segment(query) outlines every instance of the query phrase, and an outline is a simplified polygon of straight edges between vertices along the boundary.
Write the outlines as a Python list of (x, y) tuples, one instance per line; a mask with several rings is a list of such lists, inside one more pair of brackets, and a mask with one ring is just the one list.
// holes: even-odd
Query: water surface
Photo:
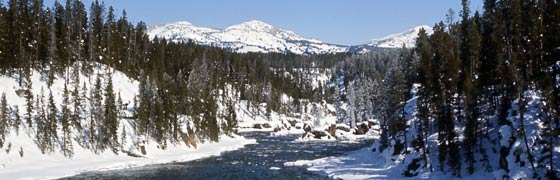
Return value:
[(256, 139), (258, 144), (254, 144), (248, 145), (241, 149), (234, 151), (226, 152), (219, 156), (211, 157), (194, 161), (145, 166), (120, 170), (116, 170), (97, 172), (88, 172), (64, 179), (129, 179), (131, 180), (154, 179), (172, 180), (177, 179), (286, 179), (330, 179), (321, 173), (307, 171), (307, 167), (291, 166), (284, 166), (284, 162), (290, 162), (298, 160), (311, 160), (324, 157), (340, 155), (346, 152), (369, 146), (371, 143), (370, 139), (357, 142), (299, 142), (293, 141), (301, 135), (271, 136), (266, 132), (251, 132), (240, 134), (247, 138)]

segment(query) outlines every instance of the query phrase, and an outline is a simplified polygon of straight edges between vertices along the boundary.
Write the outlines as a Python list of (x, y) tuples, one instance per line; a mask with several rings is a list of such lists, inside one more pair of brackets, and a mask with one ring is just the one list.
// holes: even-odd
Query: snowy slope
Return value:
[(292, 31), (281, 29), (260, 21), (254, 20), (220, 29), (210, 28), (197, 26), (184, 21), (162, 25), (153, 26), (148, 28), (148, 33), (151, 39), (157, 37), (164, 38), (176, 41), (185, 41), (192, 40), (198, 44), (215, 46), (243, 53), (248, 52), (261, 52), (265, 53), (272, 52), (285, 53), (289, 52), (297, 54), (322, 54), (346, 52), (366, 52), (378, 48), (401, 48), (403, 43), (408, 47), (414, 47), (417, 36), (420, 29), (424, 28), (429, 34), (433, 34), (432, 27), (424, 25), (416, 27), (400, 33), (389, 35), (379, 39), (372, 40), (366, 44), (351, 46), (345, 46), (322, 42), (322, 41), (303, 37)]
[(433, 31), (431, 27), (426, 25), (421, 25), (423, 26), (418, 26), (416, 27), (403, 32), (386, 36), (382, 38), (372, 40), (366, 45), (374, 47), (387, 48), (400, 48), (404, 45), (403, 44), (407, 47), (415, 47), (415, 43), (418, 36), (418, 34), (422, 28), (430, 35), (434, 32)]
[(403, 44), (408, 48), (415, 47), (416, 40), (418, 36), (419, 31), (423, 28), (427, 31), (428, 35), (433, 34), (433, 30), (430, 26), (422, 25), (408, 30), (403, 32), (390, 35), (386, 36), (382, 38), (376, 39), (370, 41), (366, 44), (353, 46), (349, 47), (349, 52), (358, 53), (365, 53), (376, 49), (383, 48), (402, 48)]
[[(195, 148), (183, 143), (171, 143), (164, 149), (155, 141), (136, 134), (134, 130), (134, 122), (124, 118), (119, 118), (118, 137), (122, 144), (122, 148), (116, 154), (109, 150), (102, 152), (95, 153), (86, 146), (81, 144), (77, 141), (83, 139), (86, 130), (82, 131), (75, 129), (71, 130), (72, 147), (74, 154), (70, 159), (61, 153), (60, 141), (54, 148), (54, 152), (43, 154), (37, 146), (35, 126), (30, 129), (24, 121), (19, 126), (19, 132), (11, 128), (6, 137), (4, 146), (0, 148), (0, 179), (33, 179), (56, 178), (73, 175), (86, 171), (90, 171), (126, 168), (154, 164), (182, 161), (188, 161), (216, 155), (226, 151), (237, 150), (248, 144), (255, 143), (255, 140), (244, 138), (236, 135), (230, 136), (222, 135), (218, 143), (209, 143), (200, 144)], [(138, 93), (139, 82), (130, 78), (125, 74), (114, 69), (101, 64), (94, 64), (94, 71), (99, 73), (104, 88), (108, 76), (112, 77), (115, 92), (128, 106), (119, 113), (130, 115), (133, 104), (134, 98)], [(30, 80), (32, 84), (31, 92), (35, 95), (43, 94), (47, 96), (51, 91), (55, 103), (60, 110), (63, 99), (63, 90), (66, 83), (63, 77), (57, 76), (49, 89), (44, 75), (37, 71), (33, 71)], [(21, 118), (25, 117), (26, 99), (16, 92), (22, 89), (14, 76), (0, 75), (0, 94), (5, 94), (9, 108), (13, 110), (17, 105), (20, 109), (19, 114)], [(85, 94), (89, 94), (97, 77), (96, 73), (88, 76), (80, 72), (79, 79), (86, 89)], [(86, 118), (81, 123), (85, 129), (89, 129), (89, 122)], [(139, 152), (138, 147), (145, 147), (146, 155)], [(189, 118), (182, 115), (182, 121), (185, 125)], [(68, 83), (68, 89), (73, 90), (72, 83)], [(58, 136), (62, 134), (59, 124), (58, 132)], [(85, 108), (89, 110), (89, 103), (85, 103)], [(90, 112), (83, 112), (84, 117)], [(132, 157), (135, 155), (140, 157)]]
[(221, 29), (206, 28), (193, 25), (187, 22), (180, 22), (150, 27), (148, 31), (150, 38), (161, 37), (175, 41), (186, 41), (191, 40), (200, 44), (220, 47), (243, 53), (246, 52), (275, 52), (284, 53), (289, 52), (297, 54), (322, 54), (343, 52), (347, 52), (347, 47), (322, 42), (318, 40), (306, 38), (299, 35), (292, 31), (281, 29), (257, 20), (253, 20)]
[[(458, 178), (448, 171), (441, 171), (438, 156), (439, 152), (436, 132), (427, 138), (429, 151), (427, 155), (428, 167), (422, 167), (421, 150), (415, 149), (409, 140), (407, 147), (407, 153), (394, 153), (394, 140), (390, 146), (381, 151), (379, 141), (376, 141), (372, 147), (346, 153), (342, 155), (312, 160), (301, 160), (283, 163), (287, 166), (306, 166), (309, 171), (327, 175), (331, 178), (350, 179), (469, 179), (475, 180), (486, 179), (546, 179), (546, 171), (549, 167), (548, 155), (546, 151), (546, 140), (543, 136), (545, 132), (543, 124), (547, 118), (542, 108), (546, 106), (540, 91), (529, 90), (524, 93), (526, 101), (523, 121), (520, 120), (519, 106), (519, 100), (514, 100), (508, 114), (507, 120), (510, 122), (505, 125), (498, 126), (497, 117), (491, 117), (491, 122), (488, 128), (488, 136), (483, 139), (481, 147), (488, 149), (486, 158), (479, 152), (475, 155), (474, 172), (471, 174), (466, 171), (467, 164), (463, 161), (461, 177)], [(418, 138), (419, 131), (415, 125), (418, 120), (417, 115), (418, 111), (416, 103), (419, 97), (415, 95), (420, 84), (415, 84), (412, 93), (412, 98), (408, 100), (405, 106), (409, 128), (406, 133), (407, 140)], [(518, 128), (523, 122), (527, 138), (526, 142)], [(529, 151), (531, 152), (535, 161), (536, 170), (531, 169)], [(552, 161), (555, 167), (560, 167), (558, 156), (554, 155)], [(507, 151), (505, 159), (500, 160), (500, 148)], [(555, 144), (554, 154), (560, 153), (560, 149)], [(508, 170), (502, 169), (500, 163), (506, 164)], [(406, 173), (414, 175), (406, 178)], [(418, 164), (418, 166), (411, 166), (411, 164)], [(529, 144), (527, 149), (525, 143)], [(465, 153), (462, 149), (461, 153)]]

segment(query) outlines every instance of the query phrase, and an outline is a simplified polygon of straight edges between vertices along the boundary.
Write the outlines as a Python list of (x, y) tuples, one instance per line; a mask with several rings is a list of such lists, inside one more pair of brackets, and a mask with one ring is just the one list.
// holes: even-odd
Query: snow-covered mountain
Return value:
[(432, 27), (425, 25), (421, 25), (423, 26), (418, 26), (416, 27), (403, 32), (386, 36), (382, 38), (378, 39), (371, 40), (367, 45), (369, 46), (383, 48), (400, 48), (404, 45), (403, 44), (407, 47), (415, 47), (416, 40), (418, 36), (418, 34), (422, 28), (430, 35), (434, 32), (433, 31)]
[(176, 41), (185, 41), (192, 40), (199, 44), (221, 47), (234, 51), (243, 53), (248, 52), (262, 52), (266, 53), (271, 52), (303, 54), (322, 54), (346, 52), (366, 52), (378, 48), (401, 48), (403, 43), (408, 47), (414, 47), (418, 32), (422, 28), (426, 29), (429, 34), (433, 33), (431, 26), (419, 26), (403, 32), (386, 36), (382, 38), (373, 40), (366, 44), (351, 46), (345, 46), (322, 42), (322, 41), (303, 37), (292, 31), (281, 29), (260, 21), (254, 20), (220, 29), (210, 28), (197, 26), (185, 21), (148, 27), (148, 34), (152, 39), (156, 37), (164, 38)]
[(281, 29), (260, 21), (253, 20), (222, 29), (218, 29), (195, 26), (187, 22), (179, 22), (163, 25), (153, 26), (148, 29), (148, 34), (150, 38), (161, 37), (175, 41), (185, 41), (192, 40), (197, 43), (225, 48), (238, 52), (277, 52), (284, 53), (289, 52), (297, 54), (324, 54), (331, 53), (346, 52), (348, 48), (344, 46), (331, 44), (314, 39), (306, 38), (299, 35), (292, 31)]

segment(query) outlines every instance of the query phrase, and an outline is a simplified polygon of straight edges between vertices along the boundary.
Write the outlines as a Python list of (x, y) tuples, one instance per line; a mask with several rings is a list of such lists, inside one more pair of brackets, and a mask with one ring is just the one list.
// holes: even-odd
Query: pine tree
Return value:
[(480, 87), (478, 82), (479, 70), (479, 61), (481, 45), (481, 37), (479, 29), (479, 16), (477, 11), (474, 17), (469, 17), (469, 1), (463, 0), (463, 11), (461, 27), (461, 62), (462, 60), (461, 69), (462, 67), (461, 87), (460, 91), (462, 91), (464, 95), (463, 100), (463, 111), (465, 115), (465, 135), (464, 146), (466, 151), (467, 171), (470, 175), (474, 172), (475, 152), (475, 148), (477, 143), (478, 111), (477, 109), (478, 105), (478, 96)]
[(47, 142), (47, 146), (48, 152), (53, 152), (55, 148), (55, 143), (57, 143), (58, 139), (57, 126), (58, 120), (57, 115), (58, 111), (56, 106), (52, 92), (52, 90), (49, 90), (49, 94), (47, 108), (47, 114), (46, 121), (45, 125), (46, 125), (44, 132), (45, 132), (45, 137)]
[(538, 18), (544, 27), (544, 32), (539, 36), (542, 38), (541, 43), (542, 50), (541, 55), (542, 62), (543, 71), (545, 79), (543, 87), (549, 108), (549, 119), (545, 128), (547, 131), (545, 136), (548, 140), (547, 149), (548, 162), (547, 177), (551, 179), (558, 178), (560, 175), (558, 168), (554, 163), (554, 156), (553, 147), (558, 146), (558, 135), (560, 135), (560, 111), (559, 113), (560, 105), (560, 90), (557, 84), (560, 71), (555, 57), (560, 57), (560, 49), (556, 48), (560, 46), (560, 38), (557, 34), (560, 30), (560, 3), (552, 0), (544, 0), (546, 1), (541, 1), (542, 13)]
[(0, 103), (0, 147), (3, 147), (5, 139), (8, 134), (11, 127), (11, 117), (8, 103), (7, 102), (5, 93), (2, 93), (2, 97)]
[(70, 105), (69, 92), (67, 87), (65, 83), (63, 91), (63, 99), (61, 107), (61, 112), (62, 114), (60, 120), (62, 127), (62, 151), (64, 155), (65, 156), (70, 158), (73, 157), (72, 139), (71, 134), (71, 128), (72, 130), (70, 115), (71, 117), (69, 106), (68, 108), (69, 103)]
[[(83, 100), (84, 96), (80, 93), (80, 76), (79, 69), (75, 67), (73, 74), (73, 87), (74, 87), (71, 93), (71, 99), (73, 106), (73, 110), (71, 113), (70, 117), (70, 121), (72, 125), (77, 131), (81, 132), (83, 128), (81, 123), (82, 119), (82, 112), (85, 108), (83, 105)], [(86, 89), (83, 89), (82, 88), (83, 93), (86, 93)], [(84, 88), (85, 88), (85, 84), (84, 83)]]
[(28, 87), (25, 99), (26, 99), (26, 121), (28, 128), (32, 128), (33, 126), (33, 108), (34, 110), (33, 103), (34, 101), (32, 92), (30, 88), (32, 87)]
[(37, 113), (35, 117), (36, 129), (36, 137), (37, 145), (43, 154), (47, 153), (49, 151), (49, 147), (47, 123), (47, 113), (44, 107), (45, 103), (44, 96), (44, 90), (45, 89), (41, 88), (41, 92), (37, 95), (36, 100), (35, 110)]
[(9, 56), (7, 52), (9, 48), (10, 47), (6, 46), (8, 41), (9, 36), (8, 32), (10, 27), (9, 26), (10, 23), (7, 18), (8, 12), (8, 10), (4, 6), (3, 2), (0, 2), (0, 73), (5, 74), (7, 69), (9, 66)]
[(126, 149), (127, 147), (127, 134), (126, 129), (123, 123), (122, 127), (121, 136), (120, 149), (123, 150), (128, 150)]
[(118, 119), (117, 108), (115, 102), (115, 95), (113, 91), (113, 87), (112, 78), (110, 74), (107, 81), (107, 85), (105, 89), (104, 115), (103, 128), (103, 135), (102, 140), (103, 146), (109, 145), (112, 149), (114, 153), (117, 153), (118, 141), (117, 135), (118, 123)]
[(16, 133), (19, 134), (19, 130), (22, 123), (21, 116), (20, 118), (20, 113), (19, 106), (16, 105), (14, 109), (15, 118), (12, 126), (15, 128), (16, 128)]
[(424, 29), (421, 29), (417, 41), (416, 46), (416, 50), (419, 55), (420, 63), (418, 74), (419, 83), (422, 85), (419, 90), (418, 95), (419, 96), (417, 105), (418, 111), (418, 119), (420, 123), (419, 127), (420, 131), (419, 133), (422, 140), (419, 142), (423, 152), (422, 157), (425, 163), (424, 166), (428, 166), (427, 148), (426, 144), (428, 140), (428, 136), (432, 133), (430, 129), (431, 108), (432, 84), (432, 68), (433, 70), (431, 58), (433, 53), (432, 50), (428, 35)]
[(100, 123), (104, 122), (105, 117), (103, 115), (103, 104), (102, 87), (100, 74), (97, 75), (93, 89), (89, 92), (91, 93), (90, 97), (91, 109), (90, 108), (91, 115), (90, 120), (89, 133), (90, 143), (94, 149), (99, 150), (104, 150), (101, 140), (102, 136), (100, 132), (103, 130), (99, 128), (102, 127)]
[(136, 133), (143, 135), (148, 135), (150, 119), (151, 115), (150, 116), (150, 111), (152, 108), (151, 104), (152, 102), (151, 88), (148, 86), (147, 81), (148, 81), (146, 76), (142, 76), (140, 79), (138, 100), (139, 99), (137, 112), (138, 110), (138, 123), (137, 121), (138, 127), (138, 132)]
[[(54, 18), (54, 39), (56, 39), (55, 43), (55, 48), (54, 46), (55, 52), (56, 68), (57, 72), (62, 72), (63, 67), (69, 67), (70, 63), (69, 64), (68, 45), (69, 43), (67, 38), (68, 34), (68, 27), (66, 23), (67, 21), (66, 11), (63, 6), (59, 3), (55, 1)], [(67, 71), (63, 74), (67, 84), (69, 79)]]

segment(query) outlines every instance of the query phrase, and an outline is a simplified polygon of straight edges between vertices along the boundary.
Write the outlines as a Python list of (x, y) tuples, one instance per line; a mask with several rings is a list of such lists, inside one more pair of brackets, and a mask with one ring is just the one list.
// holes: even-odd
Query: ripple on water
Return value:
[(299, 160), (310, 160), (330, 156), (340, 155), (346, 152), (359, 149), (370, 145), (372, 141), (350, 142), (294, 142), (300, 135), (275, 136), (271, 136), (266, 132), (252, 132), (240, 134), (248, 138), (257, 139), (258, 144), (248, 145), (244, 148), (236, 151), (226, 152), (220, 156), (203, 159), (195, 161), (156, 165), (119, 170), (96, 172), (89, 172), (65, 179), (163, 179), (276, 179), (327, 179), (329, 178), (320, 173), (308, 171), (306, 167), (294, 166), (285, 166), (284, 162), (291, 162)]

